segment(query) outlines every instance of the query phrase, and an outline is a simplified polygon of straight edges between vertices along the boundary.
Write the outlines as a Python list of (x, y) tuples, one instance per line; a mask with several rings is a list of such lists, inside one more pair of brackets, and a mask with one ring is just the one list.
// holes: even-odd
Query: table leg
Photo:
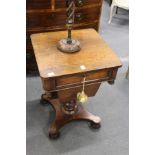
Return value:
[[(72, 121), (82, 120), (90, 122), (90, 127), (94, 128), (95, 129), (99, 129), (101, 125), (100, 123), (101, 121), (100, 117), (97, 116), (92, 114), (86, 110), (84, 108), (81, 104), (76, 104), (74, 105), (78, 108), (75, 108), (75, 113), (72, 113), (68, 114), (63, 111), (63, 107), (64, 107), (62, 103), (60, 103), (58, 99), (54, 99), (52, 100), (45, 94), (44, 93), (43, 98), (50, 103), (53, 107), (56, 113), (55, 119), (54, 120), (51, 125), (49, 129), (49, 137), (53, 139), (58, 138), (60, 134), (59, 130), (66, 124)], [(73, 103), (72, 101), (71, 103)]]

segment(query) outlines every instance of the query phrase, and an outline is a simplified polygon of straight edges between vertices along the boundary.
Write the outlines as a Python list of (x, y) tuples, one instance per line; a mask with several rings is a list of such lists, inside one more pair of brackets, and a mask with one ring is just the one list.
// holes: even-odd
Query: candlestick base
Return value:
[(61, 52), (72, 53), (80, 51), (81, 47), (80, 42), (78, 40), (74, 39), (71, 40), (73, 41), (69, 44), (68, 42), (67, 44), (67, 38), (65, 39), (63, 39), (58, 42), (57, 47)]

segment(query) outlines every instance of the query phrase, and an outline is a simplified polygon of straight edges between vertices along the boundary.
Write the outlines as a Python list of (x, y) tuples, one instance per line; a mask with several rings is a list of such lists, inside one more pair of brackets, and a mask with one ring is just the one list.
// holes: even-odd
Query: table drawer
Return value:
[(56, 84), (57, 88), (63, 87), (66, 86), (73, 85), (78, 84), (76, 85), (81, 84), (82, 80), (83, 82), (84, 75), (86, 78), (86, 82), (93, 82), (93, 81), (105, 78), (105, 79), (108, 78), (109, 73), (108, 72), (107, 70), (103, 70), (101, 71), (90, 72), (83, 74), (81, 74), (70, 76), (58, 78), (56, 80)]
[[(71, 88), (67, 89), (61, 90), (58, 91), (58, 95), (60, 102), (68, 102), (73, 99), (76, 99), (77, 95), (77, 93), (82, 91), (82, 86), (79, 86)], [(92, 84), (89, 84), (85, 86), (85, 92), (89, 98), (90, 97), (95, 96), (95, 95), (101, 84), (102, 83), (96, 83)]]
[(26, 0), (26, 8), (29, 9), (50, 9), (51, 7), (51, 0)]
[[(27, 13), (27, 28), (45, 27), (57, 26), (61, 26), (66, 24), (66, 12), (62, 11), (64, 12), (53, 12), (35, 13)], [(92, 23), (92, 21), (98, 20), (100, 12), (100, 8), (98, 7), (93, 7), (93, 8), (85, 10), (85, 9), (76, 10), (75, 17), (75, 24), (84, 23)]]
[[(100, 3), (102, 0), (75, 0), (75, 3), (76, 7), (81, 7), (89, 5), (96, 4)], [(66, 0), (56, 0), (55, 3), (55, 9), (65, 8), (66, 6), (66, 1), (68, 0), (64, 1)]]

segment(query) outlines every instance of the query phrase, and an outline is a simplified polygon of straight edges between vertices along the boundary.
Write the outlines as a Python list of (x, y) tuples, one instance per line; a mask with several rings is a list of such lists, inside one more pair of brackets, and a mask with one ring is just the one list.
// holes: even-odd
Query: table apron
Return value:
[[(83, 82), (79, 83), (75, 83), (59, 86), (57, 86), (56, 89), (49, 91), (44, 90), (46, 91), (44, 92), (54, 92), (68, 89), (80, 87), (83, 85)], [(100, 83), (108, 81), (109, 78), (107, 77), (105, 78), (104, 78), (92, 80), (85, 81), (85, 84), (86, 86)]]

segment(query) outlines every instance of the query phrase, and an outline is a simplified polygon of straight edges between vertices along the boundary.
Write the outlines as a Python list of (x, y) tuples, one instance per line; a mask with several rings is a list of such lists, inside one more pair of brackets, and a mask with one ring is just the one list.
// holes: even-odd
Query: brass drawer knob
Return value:
[(78, 7), (82, 7), (84, 5), (83, 0), (77, 0), (77, 5)]
[(51, 15), (52, 18), (55, 18), (55, 13), (52, 12)]
[(79, 21), (83, 20), (84, 16), (83, 18), (83, 13), (76, 13), (75, 18), (76, 16), (77, 21)]

